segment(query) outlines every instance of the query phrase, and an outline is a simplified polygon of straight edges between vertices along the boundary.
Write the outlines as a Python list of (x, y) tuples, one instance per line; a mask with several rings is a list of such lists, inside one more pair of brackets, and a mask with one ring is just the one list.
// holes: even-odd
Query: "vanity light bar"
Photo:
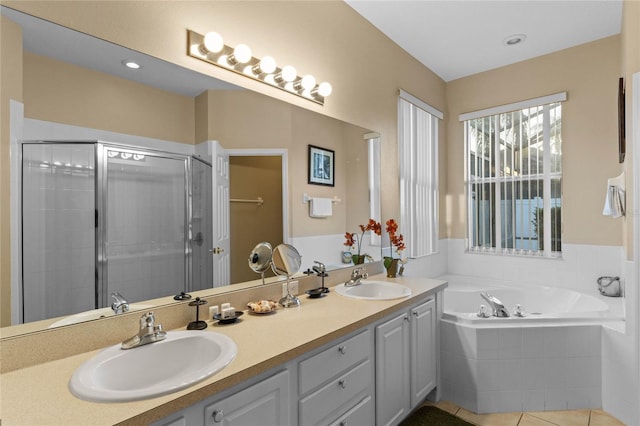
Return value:
[(293, 66), (287, 65), (279, 68), (273, 58), (269, 56), (258, 58), (253, 57), (251, 50), (246, 44), (240, 44), (233, 48), (225, 44), (222, 38), (218, 33), (212, 32), (202, 35), (191, 30), (187, 30), (188, 38), (188, 55), (193, 57), (283, 90), (324, 106), (325, 98), (331, 94), (332, 88), (328, 82), (317, 83), (315, 78), (311, 75), (298, 76), (297, 71)]

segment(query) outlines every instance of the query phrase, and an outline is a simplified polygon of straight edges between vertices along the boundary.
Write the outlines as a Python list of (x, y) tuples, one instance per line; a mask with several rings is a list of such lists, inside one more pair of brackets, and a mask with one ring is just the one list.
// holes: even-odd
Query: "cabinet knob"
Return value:
[(409, 322), (410, 320), (409, 316), (407, 315), (405, 315), (404, 318), (405, 321)]
[(413, 315), (416, 317), (420, 316), (418, 315), (420, 314), (416, 311), (413, 311)]
[(218, 423), (222, 422), (224, 418), (224, 414), (222, 410), (214, 410), (212, 414), (213, 421), (216, 423)]
[(339, 425), (340, 426), (347, 426), (348, 422), (345, 420), (344, 420), (340, 422)]
[(346, 347), (344, 346), (339, 346), (338, 350), (340, 354), (346, 354)]
[(345, 379), (341, 379), (338, 383), (340, 387), (344, 389), (345, 387), (346, 389), (346, 381)]

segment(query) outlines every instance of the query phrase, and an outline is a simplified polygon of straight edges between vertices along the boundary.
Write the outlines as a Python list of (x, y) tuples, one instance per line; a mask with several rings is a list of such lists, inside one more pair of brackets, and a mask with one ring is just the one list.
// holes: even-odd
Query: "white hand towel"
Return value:
[(625, 192), (621, 187), (617, 186), (608, 185), (607, 190), (603, 212), (603, 215), (612, 217), (617, 218), (625, 215), (625, 209), (624, 202), (625, 196)]
[(332, 216), (332, 198), (319, 198), (315, 197), (310, 199), (310, 216), (314, 218), (323, 218)]

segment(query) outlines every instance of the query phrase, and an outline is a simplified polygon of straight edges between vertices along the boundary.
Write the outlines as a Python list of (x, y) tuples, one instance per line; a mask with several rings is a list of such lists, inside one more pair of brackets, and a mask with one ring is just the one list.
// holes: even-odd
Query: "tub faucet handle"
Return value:
[(478, 313), (475, 315), (480, 318), (489, 318), (490, 316), (489, 312), (487, 310), (486, 306), (483, 304), (481, 304)]
[(517, 317), (521, 317), (521, 318), (525, 316), (524, 313), (524, 308), (522, 305), (518, 304), (517, 303), (514, 309), (513, 315)]

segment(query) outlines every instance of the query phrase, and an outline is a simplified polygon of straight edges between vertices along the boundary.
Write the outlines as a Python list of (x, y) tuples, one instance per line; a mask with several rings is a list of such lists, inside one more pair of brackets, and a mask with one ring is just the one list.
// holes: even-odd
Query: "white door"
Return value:
[(217, 142), (212, 142), (212, 172), (214, 193), (212, 198), (213, 206), (213, 228), (214, 233), (213, 244), (211, 251), (213, 262), (213, 287), (225, 286), (230, 284), (230, 239), (229, 196), (229, 156), (225, 149)]

